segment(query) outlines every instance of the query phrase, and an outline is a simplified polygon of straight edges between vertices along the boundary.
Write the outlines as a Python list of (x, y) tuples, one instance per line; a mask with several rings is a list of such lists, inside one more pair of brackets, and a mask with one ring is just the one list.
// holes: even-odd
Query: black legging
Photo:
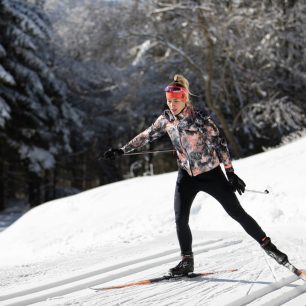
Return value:
[(219, 166), (214, 169), (196, 176), (191, 176), (184, 170), (180, 169), (178, 175), (175, 193), (175, 202), (174, 206), (175, 210), (175, 218), (178, 238), (182, 255), (187, 255), (192, 253), (192, 236), (188, 222), (189, 222), (189, 216), (192, 203), (196, 195), (199, 191), (203, 191), (214, 197), (223, 207), (227, 213), (241, 225), (248, 234), (254, 238), (257, 242), (261, 243), (263, 238), (267, 236), (254, 219), (245, 212), (238, 200), (223, 172)]

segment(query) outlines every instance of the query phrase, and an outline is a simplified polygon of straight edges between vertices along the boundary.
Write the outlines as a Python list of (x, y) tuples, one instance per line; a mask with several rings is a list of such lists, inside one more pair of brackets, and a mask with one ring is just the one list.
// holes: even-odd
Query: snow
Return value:
[(5, 49), (1, 43), (0, 44), (0, 58), (2, 58), (6, 56), (7, 54)]
[[(180, 253), (175, 232), (173, 205), (173, 195), (177, 173), (173, 172), (149, 177), (139, 177), (103, 186), (72, 196), (49, 202), (29, 211), (0, 234), (0, 305), (144, 305), (269, 305), (306, 306), (306, 284), (266, 255), (257, 244), (223, 210), (216, 200), (203, 193), (197, 195), (191, 211), (190, 222), (192, 229), (196, 271), (220, 271), (236, 268), (237, 272), (225, 272), (209, 276), (113, 290), (96, 292), (88, 287), (102, 287), (160, 276), (178, 262)], [(302, 138), (291, 143), (254, 156), (234, 161), (236, 172), (247, 184), (247, 188), (254, 190), (270, 190), (269, 195), (247, 192), (239, 197), (244, 208), (261, 226), (280, 249), (287, 253), (292, 263), (301, 268), (306, 268), (306, 258), (303, 252), (306, 248), (306, 226), (305, 189), (306, 165), (304, 161), (306, 154), (306, 138)]]
[(44, 149), (36, 147), (30, 147), (24, 144), (20, 146), (19, 152), (22, 158), (28, 158), (32, 162), (31, 163), (30, 167), (32, 171), (38, 173), (44, 169), (52, 169), (55, 163), (55, 160), (53, 155), (48, 151)]
[(0, 64), (0, 79), (2, 82), (6, 82), (8, 84), (12, 85), (16, 85), (16, 83), (12, 75)]
[[(6, 120), (10, 119), (10, 113), (11, 109), (10, 108), (5, 101), (5, 100), (0, 97), (0, 127), (4, 128)], [(1, 71), (1, 66), (0, 69)]]

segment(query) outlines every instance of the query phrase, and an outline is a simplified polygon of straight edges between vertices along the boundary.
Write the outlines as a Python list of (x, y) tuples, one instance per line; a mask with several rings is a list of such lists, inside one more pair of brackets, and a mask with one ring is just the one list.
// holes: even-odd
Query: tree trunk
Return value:
[(6, 192), (5, 175), (5, 171), (4, 148), (3, 150), (4, 146), (2, 140), (0, 143), (0, 211), (4, 210), (5, 208), (6, 196), (5, 198)]
[(53, 171), (53, 175), (52, 188), (52, 198), (55, 199), (56, 197), (56, 192), (57, 176), (57, 164), (56, 164)]
[(236, 157), (241, 157), (241, 151), (238, 144), (235, 139), (232, 132), (231, 132), (229, 127), (223, 114), (219, 107), (214, 103), (212, 95), (212, 82), (213, 78), (214, 58), (214, 43), (208, 30), (208, 26), (205, 18), (202, 12), (199, 12), (198, 17), (199, 15), (199, 21), (208, 45), (207, 58), (207, 76), (201, 76), (204, 80), (205, 93), (206, 97), (206, 102), (210, 110), (214, 112), (219, 120), (222, 127), (224, 133), (231, 146)]
[(49, 201), (53, 199), (52, 196), (52, 179), (51, 174), (52, 176), (52, 171), (50, 171), (46, 170), (45, 173), (43, 181), (44, 183), (44, 191), (43, 189), (44, 197), (44, 202), (45, 202)]
[(5, 175), (4, 166), (4, 162), (2, 158), (2, 156), (0, 156), (0, 211), (4, 210), (5, 208)]
[(41, 205), (41, 179), (36, 173), (30, 172), (29, 175), (28, 193), (29, 197), (29, 203), (31, 207), (34, 207), (39, 205), (40, 203)]

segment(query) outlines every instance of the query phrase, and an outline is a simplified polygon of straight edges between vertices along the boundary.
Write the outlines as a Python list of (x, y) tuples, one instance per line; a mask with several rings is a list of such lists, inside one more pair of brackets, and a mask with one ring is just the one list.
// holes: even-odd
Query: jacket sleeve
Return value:
[(233, 171), (234, 170), (232, 164), (230, 155), (227, 144), (225, 139), (212, 119), (210, 117), (208, 118), (207, 119), (207, 123), (209, 128), (208, 130), (211, 137), (212, 135), (213, 142), (219, 159), (224, 165), (225, 169), (229, 171)]
[(157, 119), (151, 126), (144, 131), (139, 134), (125, 145), (121, 148), (124, 152), (124, 153), (128, 153), (134, 150), (135, 149), (142, 147), (148, 143), (153, 141), (159, 138), (165, 134), (166, 118), (162, 115), (157, 118)]

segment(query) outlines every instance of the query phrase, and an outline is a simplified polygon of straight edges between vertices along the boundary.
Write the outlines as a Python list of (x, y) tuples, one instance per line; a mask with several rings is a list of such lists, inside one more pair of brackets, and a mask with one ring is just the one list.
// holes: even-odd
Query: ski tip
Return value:
[(109, 287), (95, 288), (88, 288), (97, 292), (101, 291), (105, 291), (113, 289), (118, 289), (126, 287), (124, 286), (113, 286)]
[(88, 288), (95, 291), (98, 291), (100, 289), (96, 288), (90, 287)]
[(306, 270), (302, 269), (299, 269), (297, 275), (306, 282)]

